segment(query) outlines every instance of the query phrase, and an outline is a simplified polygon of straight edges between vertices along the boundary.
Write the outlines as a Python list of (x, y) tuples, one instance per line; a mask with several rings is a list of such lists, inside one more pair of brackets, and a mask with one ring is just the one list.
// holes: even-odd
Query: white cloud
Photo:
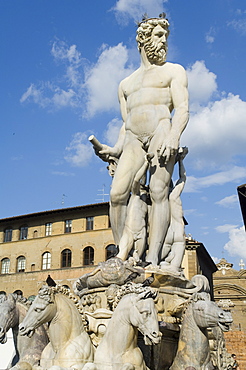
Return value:
[(238, 196), (235, 194), (228, 196), (224, 198), (219, 201), (218, 201), (214, 204), (218, 204), (218, 205), (226, 208), (230, 208), (234, 207), (234, 205), (238, 204)]
[(82, 61), (81, 54), (77, 49), (76, 45), (73, 45), (69, 46), (64, 42), (60, 40), (56, 40), (53, 44), (52, 46), (51, 53), (53, 56), (56, 62), (61, 62), (65, 64), (66, 68), (66, 72), (65, 76), (67, 80), (69, 86), (80, 86), (81, 82), (81, 76), (79, 70), (80, 66), (82, 65)]
[(225, 244), (224, 249), (228, 251), (231, 256), (238, 256), (242, 258), (246, 258), (246, 234), (244, 226), (243, 226), (239, 228), (232, 228), (229, 232), (229, 241)]
[(129, 20), (132, 19), (136, 21), (140, 21), (145, 13), (147, 13), (149, 17), (158, 17), (160, 13), (164, 12), (163, 3), (169, 0), (118, 0), (115, 5), (112, 9), (115, 13), (117, 21), (122, 25), (128, 24)]
[(217, 90), (216, 75), (208, 70), (205, 65), (205, 61), (197, 61), (191, 66), (187, 70), (189, 93), (191, 108), (193, 104), (202, 104), (207, 103), (212, 96)]
[(182, 140), (183, 145), (187, 145), (191, 154), (193, 167), (198, 169), (215, 167), (216, 168), (227, 163), (232, 162), (236, 155), (245, 155), (246, 132), (245, 128), (246, 102), (241, 100), (239, 96), (228, 94), (228, 96), (214, 102), (210, 102), (206, 107), (200, 108), (191, 114), (189, 123), (183, 135)]
[(59, 84), (54, 81), (43, 81), (36, 85), (33, 82), (22, 96), (19, 102), (23, 103), (27, 101), (31, 101), (43, 108), (58, 109), (65, 107), (77, 107), (81, 105), (82, 95), (82, 82), (80, 69), (83, 60), (80, 53), (76, 48), (76, 45), (69, 46), (64, 42), (57, 40), (52, 44), (51, 52), (55, 62), (64, 64), (65, 72), (62, 77), (58, 78)]
[(205, 41), (210, 44), (212, 44), (215, 40), (215, 31), (214, 27), (210, 27), (210, 28), (206, 35), (205, 36)]
[(224, 185), (231, 182), (236, 183), (241, 182), (246, 176), (246, 167), (233, 166), (229, 170), (218, 172), (208, 176), (197, 178), (199, 177), (192, 176), (188, 176), (187, 179), (186, 185), (184, 189), (184, 192), (198, 192), (200, 189), (205, 188), (212, 186), (219, 185)]
[(46, 108), (49, 104), (49, 99), (44, 96), (44, 85), (42, 82), (39, 87), (36, 87), (35, 84), (32, 83), (28, 88), (25, 93), (21, 96), (20, 102), (23, 103), (31, 100), (35, 103), (42, 107), (42, 108)]
[(205, 36), (205, 38), (206, 42), (211, 44), (215, 41), (215, 37), (208, 34)]
[(122, 125), (122, 121), (117, 118), (115, 118), (109, 122), (107, 126), (107, 130), (104, 133), (104, 138), (107, 144), (111, 146), (114, 146), (118, 138), (120, 129)]
[(66, 151), (67, 153), (64, 158), (68, 162), (72, 165), (75, 166), (79, 167), (86, 166), (91, 159), (94, 153), (91, 145), (88, 141), (88, 138), (89, 134), (85, 132), (84, 133), (80, 132), (77, 132), (73, 137), (72, 141), (70, 142), (69, 146), (66, 147)]
[(31, 83), (31, 84), (22, 96), (20, 100), (21, 103), (31, 101), (43, 108), (54, 109), (59, 109), (67, 107), (78, 109), (84, 115), (91, 117), (100, 112), (112, 110), (119, 110), (119, 105), (117, 97), (117, 93), (119, 82), (132, 72), (133, 68), (128, 65), (129, 58), (127, 48), (121, 43), (113, 47), (103, 45), (98, 60), (94, 65), (88, 66), (90, 63), (85, 64), (85, 60), (81, 58), (81, 53), (77, 50), (76, 45), (69, 46), (65, 43), (61, 41), (55, 41), (52, 46), (51, 52), (55, 62), (60, 63), (65, 67), (64, 74), (53, 81), (43, 81), (38, 84)]
[(226, 24), (231, 27), (235, 30), (240, 34), (244, 36), (245, 34), (246, 36), (246, 19), (239, 19), (237, 20), (235, 19), (231, 21)]
[(229, 232), (229, 233), (237, 227), (238, 225), (229, 224), (225, 224), (223, 225), (218, 226), (214, 229), (218, 232), (221, 233), (225, 233)]
[(119, 105), (117, 97), (117, 92), (120, 81), (133, 72), (132, 68), (126, 66), (128, 59), (128, 52), (126, 46), (121, 43), (114, 47), (104, 46), (97, 62), (93, 67), (86, 72), (85, 83), (85, 88), (87, 91), (87, 97), (86, 110), (88, 115), (92, 116), (96, 113), (106, 111), (113, 109), (119, 109)]

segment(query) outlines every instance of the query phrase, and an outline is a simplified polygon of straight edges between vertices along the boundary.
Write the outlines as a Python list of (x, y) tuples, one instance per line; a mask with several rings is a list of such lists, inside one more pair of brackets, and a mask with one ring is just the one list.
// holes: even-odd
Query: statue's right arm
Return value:
[(103, 157), (106, 156), (110, 159), (109, 157), (112, 157), (119, 158), (123, 150), (123, 148), (125, 137), (125, 124), (123, 124), (120, 130), (118, 139), (114, 147), (107, 146), (109, 145), (102, 144), (102, 149), (96, 154)]

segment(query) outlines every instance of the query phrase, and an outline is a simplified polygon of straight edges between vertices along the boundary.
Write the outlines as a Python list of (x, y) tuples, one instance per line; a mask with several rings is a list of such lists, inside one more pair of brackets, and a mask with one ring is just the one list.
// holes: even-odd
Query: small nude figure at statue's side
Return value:
[(186, 174), (184, 165), (183, 161), (188, 152), (188, 147), (184, 147), (179, 149), (177, 156), (177, 160), (179, 168), (179, 178), (174, 187), (171, 191), (169, 196), (170, 216), (170, 223), (164, 243), (162, 250), (162, 258), (165, 262), (161, 262), (161, 268), (167, 269), (168, 268), (175, 271), (179, 270), (181, 266), (183, 257), (185, 250), (185, 235), (182, 204), (180, 197), (184, 187), (186, 180)]
[(127, 214), (124, 227), (123, 234), (120, 240), (119, 247), (119, 252), (117, 257), (125, 261), (127, 258), (130, 251), (134, 247), (133, 255), (137, 257), (136, 263), (142, 255), (146, 247), (147, 227), (146, 223), (147, 223), (148, 206), (147, 199), (147, 189), (145, 185), (146, 180), (146, 172), (149, 166), (154, 155), (153, 153), (147, 153), (145, 156), (145, 161), (143, 165), (139, 170), (136, 175), (133, 181), (130, 200), (127, 209)]
[(113, 148), (104, 144), (97, 154), (104, 160), (111, 157), (119, 159), (114, 175), (110, 196), (110, 217), (115, 243), (119, 245), (125, 225), (129, 197), (135, 176), (144, 163), (144, 157), (146, 153), (154, 153), (150, 168), (149, 190), (152, 205), (149, 217), (149, 248), (146, 260), (157, 266), (159, 261), (158, 257), (164, 241), (170, 221), (170, 214), (168, 197), (170, 183), (177, 153), (179, 147), (180, 137), (188, 122), (188, 102), (187, 77), (184, 69), (181, 65), (166, 62), (167, 40), (169, 33), (169, 23), (163, 14), (161, 18), (152, 18), (143, 20), (138, 26), (136, 38), (141, 59), (141, 65), (137, 70), (120, 83), (118, 92), (123, 123), (117, 143)]

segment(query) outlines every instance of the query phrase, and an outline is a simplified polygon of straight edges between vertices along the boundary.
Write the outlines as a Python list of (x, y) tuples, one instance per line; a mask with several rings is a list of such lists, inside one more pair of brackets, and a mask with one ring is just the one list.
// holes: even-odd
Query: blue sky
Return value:
[(189, 224), (186, 229), (196, 240), (203, 242), (210, 254), (217, 259), (224, 257), (233, 262), (236, 270), (241, 257), (246, 261), (246, 239), (236, 190), (237, 186), (246, 182), (245, 152), (246, 132), (245, 126), (246, 108), (246, 47), (246, 6), (243, 1), (233, 0), (184, 1), (180, 0), (161, 1), (157, 0), (96, 0), (92, 2), (77, 0), (0, 0), (1, 72), (1, 169), (0, 218), (46, 210), (92, 203), (103, 200), (102, 191), (109, 194), (111, 179), (103, 163), (95, 156), (87, 139), (93, 133), (102, 142), (113, 144), (121, 123), (117, 98), (117, 88), (120, 81), (139, 66), (139, 57), (135, 40), (136, 23), (146, 11), (149, 16), (157, 16), (165, 10), (170, 23), (168, 61), (182, 64), (188, 72), (190, 99), (190, 121), (182, 138), (182, 145), (189, 146), (189, 154), (185, 160), (188, 179), (182, 198), (185, 216)]

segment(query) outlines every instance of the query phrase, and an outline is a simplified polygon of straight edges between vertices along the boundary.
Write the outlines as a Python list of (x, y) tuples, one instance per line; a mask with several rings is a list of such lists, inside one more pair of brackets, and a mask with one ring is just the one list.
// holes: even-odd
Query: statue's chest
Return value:
[(158, 67), (154, 67), (156, 68), (151, 68), (148, 70), (143, 71), (139, 72), (134, 75), (128, 80), (126, 85), (124, 89), (124, 92), (126, 97), (136, 92), (138, 92), (143, 89), (153, 89), (168, 88), (170, 85), (170, 79), (166, 74), (164, 71), (158, 70)]

